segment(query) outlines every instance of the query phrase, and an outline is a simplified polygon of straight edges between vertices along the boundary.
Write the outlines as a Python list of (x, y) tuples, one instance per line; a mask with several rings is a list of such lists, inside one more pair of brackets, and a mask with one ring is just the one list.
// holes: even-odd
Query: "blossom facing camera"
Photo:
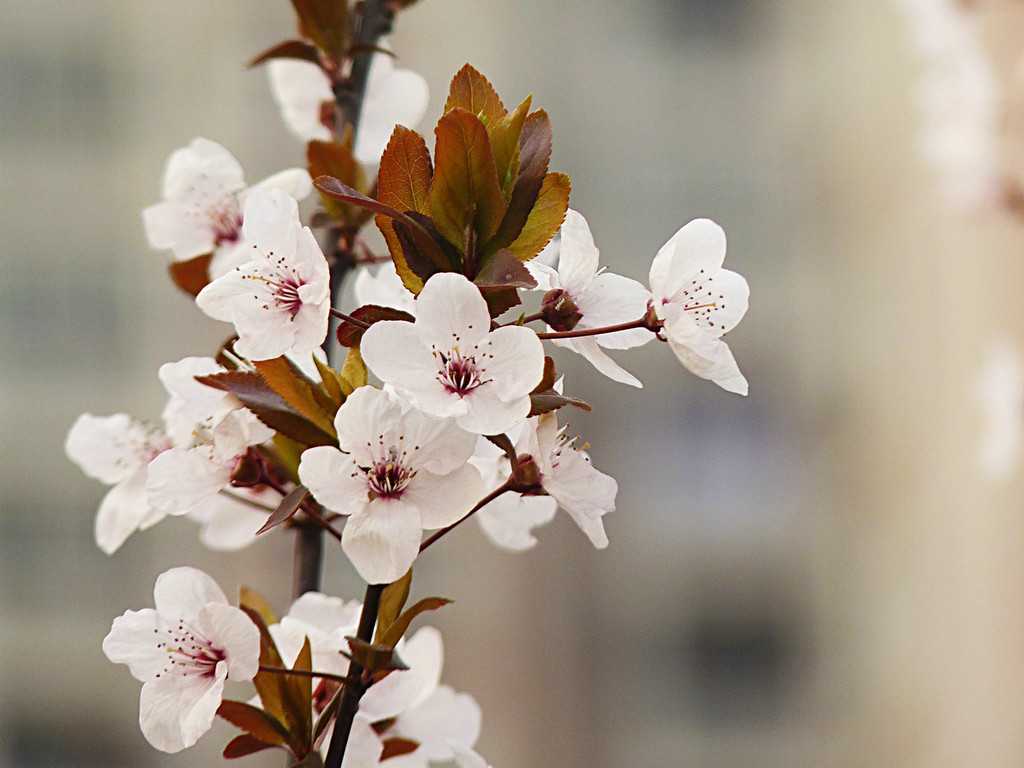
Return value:
[(168, 160), (163, 181), (163, 201), (143, 210), (143, 222), (149, 243), (154, 248), (172, 250), (175, 261), (185, 261), (203, 255), (212, 254), (209, 270), (210, 277), (215, 279), (249, 258), (244, 233), (243, 205), (251, 192), (258, 189), (279, 189), (301, 201), (312, 192), (312, 182), (306, 170), (299, 168), (289, 169), (269, 177), (251, 188), (246, 187), (243, 170), (234, 156), (220, 144), (203, 138), (196, 138), (187, 146), (176, 150)]
[(139, 720), (142, 733), (152, 746), (164, 752), (174, 753), (191, 746), (209, 730), (222, 700), (225, 680), (248, 681), (258, 672), (260, 642), (258, 629), (244, 612), (229, 605), (225, 595), (210, 576), (194, 568), (179, 567), (159, 575), (154, 588), (154, 609), (127, 611), (115, 620), (101, 647), (110, 661), (127, 665), (132, 675), (142, 683)]
[(94, 531), (96, 543), (104, 553), (111, 555), (137, 530), (145, 530), (160, 521), (166, 515), (148, 503), (146, 489), (149, 462), (172, 447), (171, 440), (160, 430), (146, 425), (125, 414), (98, 417), (88, 413), (79, 416), (70, 430), (65, 443), (66, 454), (86, 475), (111, 486), (101, 503), (95, 520)]
[(722, 268), (727, 250), (726, 235), (719, 225), (709, 219), (696, 219), (683, 227), (657, 252), (650, 270), (653, 312), (663, 324), (663, 334), (682, 365), (699, 377), (711, 380), (729, 392), (747, 396), (748, 384), (722, 336), (736, 326), (746, 313), (749, 301), (749, 286), (741, 275)]
[[(553, 330), (582, 330), (616, 325), (637, 320), (645, 315), (651, 294), (640, 282), (599, 269), (599, 254), (586, 219), (570, 208), (560, 231), (557, 269), (539, 263), (527, 262), (526, 266), (540, 286), (548, 291), (543, 309), (544, 319)], [(587, 337), (556, 339), (553, 344), (579, 353), (600, 372), (615, 381), (641, 388), (643, 384), (605, 353), (604, 349), (627, 349), (643, 346), (655, 337), (646, 327)], [(569, 320), (563, 325), (558, 321)]]
[(362, 577), (370, 584), (385, 584), (397, 580), (410, 568), (418, 553), (423, 530), (447, 527), (464, 516), (481, 496), (481, 482), (477, 470), (467, 462), (473, 451), (476, 439), (449, 419), (439, 419), (403, 406), (394, 396), (375, 388), (363, 387), (356, 389), (339, 409), (335, 421), (340, 449), (328, 446), (311, 448), (302, 453), (298, 477), (322, 506), (349, 517), (342, 536), (342, 547)]
[(526, 419), (530, 409), (530, 393), (541, 380), (544, 366), (543, 347), (536, 334), (525, 327), (511, 326), (490, 330), (491, 320), (486, 303), (476, 286), (465, 277), (454, 273), (439, 273), (429, 279), (416, 300), (416, 322), (384, 321), (373, 324), (364, 334), (361, 343), (362, 357), (371, 371), (419, 409), (438, 418), (453, 417), (462, 428), (475, 434), (500, 434)]
[(301, 225), (295, 200), (279, 190), (258, 190), (249, 196), (245, 208), (244, 235), (251, 251), (250, 259), (208, 285), (196, 296), (196, 303), (209, 317), (234, 324), (239, 338), (234, 347), (237, 353), (252, 360), (266, 360), (289, 354), (308, 357), (321, 345), (327, 335), (330, 307), (329, 266), (310, 229)]

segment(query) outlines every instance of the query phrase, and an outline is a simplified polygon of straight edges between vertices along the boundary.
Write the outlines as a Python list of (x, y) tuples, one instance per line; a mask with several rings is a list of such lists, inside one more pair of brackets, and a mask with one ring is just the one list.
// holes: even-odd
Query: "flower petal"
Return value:
[(243, 232), (245, 240), (251, 244), (254, 252), (267, 259), (291, 259), (296, 253), (298, 235), (301, 228), (299, 223), (297, 203), (289, 194), (278, 188), (252, 188), (246, 198), (243, 214)]
[(452, 744), (451, 746), (457, 768), (491, 768), (483, 757), (471, 749), (467, 749), (457, 744)]
[(153, 508), (169, 515), (183, 515), (213, 498), (230, 483), (231, 470), (213, 460), (211, 448), (207, 445), (191, 449), (176, 448), (163, 452), (150, 463), (147, 475), (146, 486), (149, 503)]
[(605, 548), (609, 543), (600, 517), (615, 510), (615, 499), (617, 492), (617, 481), (594, 468), (583, 453), (567, 446), (561, 450), (556, 469), (542, 477), (542, 483), (544, 488), (572, 518), (598, 549)]
[(351, 730), (342, 762), (340, 768), (373, 768), (379, 765), (384, 746), (381, 739), (374, 729), (369, 719), (358, 714), (353, 720)]
[(651, 288), (657, 301), (670, 298), (698, 276), (703, 269), (706, 274), (713, 274), (721, 268), (725, 258), (727, 247), (726, 234), (719, 225), (708, 219), (696, 219), (683, 226), (659, 251), (653, 260), (649, 275)]
[(496, 499), (477, 512), (476, 517), (485, 534), (496, 546), (509, 551), (524, 551), (536, 545), (537, 540), (533, 533), (534, 528), (549, 523), (556, 514), (557, 504), (554, 499), (546, 496), (525, 496), (515, 493), (506, 493)]
[(391, 672), (381, 681), (370, 687), (360, 702), (359, 713), (373, 722), (393, 718), (427, 700), (439, 686), (443, 664), (443, 642), (439, 631), (431, 627), (422, 627), (399, 648), (401, 657), (408, 666), (408, 670)]
[[(647, 288), (637, 281), (615, 274), (604, 272), (596, 277), (582, 294), (573, 297), (583, 317), (578, 327), (585, 328), (594, 328), (619, 324), (641, 319), (646, 314), (651, 295)], [(655, 338), (653, 333), (643, 327), (594, 337), (601, 346), (612, 349), (627, 349), (644, 345)]]
[(471, 464), (466, 463), (449, 474), (437, 475), (425, 470), (420, 471), (402, 496), (403, 501), (413, 504), (419, 510), (422, 528), (427, 529), (443, 528), (454, 523), (463, 517), (484, 496), (483, 485), (478, 470)]
[(110, 555), (117, 551), (132, 533), (138, 530), (150, 511), (146, 490), (146, 470), (143, 466), (135, 474), (112, 487), (102, 501), (95, 520), (94, 531), (96, 543), (104, 553)]
[(350, 517), (343, 531), (342, 547), (363, 579), (370, 584), (388, 584), (398, 579), (410, 568), (418, 554), (422, 533), (419, 512), (415, 507), (400, 500), (379, 498), (373, 501), (362, 511)]
[(493, 387), (499, 398), (506, 401), (512, 401), (530, 393), (541, 380), (544, 368), (544, 352), (542, 343), (533, 330), (519, 326), (510, 326), (497, 329), (489, 334), (482, 349), (486, 355), (486, 378), (493, 380), (489, 387)]
[(487, 337), (490, 327), (490, 317), (486, 303), (478, 288), (464, 276), (456, 273), (437, 273), (428, 280), (416, 301), (417, 310), (415, 328), (424, 346), (446, 352), (456, 347), (467, 350)]
[(172, 153), (166, 166), (163, 185), (163, 197), (167, 200), (214, 201), (244, 188), (244, 173), (236, 158), (222, 145), (204, 138), (196, 138), (187, 146)]
[(202, 544), (211, 550), (225, 552), (241, 550), (255, 542), (257, 538), (256, 533), (267, 520), (269, 513), (255, 509), (244, 503), (220, 494), (205, 505), (199, 538)]
[(198, 676), (184, 677), (176, 675), (168, 675), (153, 679), (143, 685), (140, 697), (140, 708), (139, 721), (142, 732), (148, 742), (158, 750), (169, 753), (175, 753), (192, 746), (210, 729), (223, 697), (224, 680), (227, 673), (227, 664), (217, 664), (215, 675), (212, 679)]
[(461, 401), (468, 405), (468, 411), (465, 415), (457, 417), (456, 422), (466, 431), (479, 435), (492, 435), (502, 433), (514, 428), (526, 419), (531, 407), (530, 397), (526, 395), (517, 400), (506, 402), (489, 393), (487, 387), (482, 387)]
[(353, 515), (364, 509), (367, 504), (367, 484), (365, 476), (353, 460), (334, 447), (328, 446), (321, 446), (308, 449), (302, 453), (298, 470), (300, 480), (310, 491), (318, 502), (328, 509), (343, 515)]
[[(556, 340), (557, 345), (572, 350), (585, 358), (601, 373), (614, 381), (638, 388), (643, 388), (642, 382), (615, 362), (612, 358), (600, 348), (598, 340), (593, 337), (580, 337), (580, 338)], [(653, 337), (650, 332), (644, 331), (648, 336)]]
[(166, 571), (157, 578), (154, 589), (154, 605), (161, 617), (171, 620), (181, 619), (190, 620), (195, 619), (203, 608), (210, 604), (228, 605), (227, 599), (217, 583), (206, 572), (190, 567), (177, 567)]
[(241, 194), (241, 199), (244, 200), (253, 189), (279, 189), (298, 201), (303, 200), (310, 195), (313, 189), (312, 180), (308, 172), (302, 168), (292, 168), (281, 171), (266, 178)]
[(204, 636), (225, 653), (228, 670), (228, 678), (235, 681), (247, 681), (252, 679), (258, 671), (260, 647), (260, 633), (253, 621), (241, 610), (232, 606), (218, 603), (211, 603), (203, 607), (198, 613), (197, 626)]
[(65, 453), (86, 475), (107, 484), (115, 484), (132, 476), (145, 461), (140, 448), (146, 437), (145, 428), (126, 414), (115, 414), (103, 418), (87, 413), (78, 417), (69, 432), (65, 442)]
[(143, 223), (147, 239), (151, 247), (157, 249), (172, 249), (175, 261), (185, 261), (212, 252), (216, 244), (214, 229), (211, 222), (204, 217), (197, 217), (193, 210), (178, 202), (165, 201), (145, 208), (142, 213)]
[(358, 132), (353, 153), (359, 162), (370, 165), (378, 164), (396, 124), (414, 128), (423, 119), (429, 100), (429, 90), (426, 80), (416, 72), (406, 69), (396, 69), (390, 54), (376, 53), (373, 57), (365, 96), (363, 101)]
[(431, 761), (451, 760), (454, 756), (451, 744), (455, 743), (465, 747), (473, 747), (480, 735), (482, 715), (479, 705), (470, 695), (456, 692), (448, 686), (438, 686), (430, 697), (417, 706), (402, 713), (395, 723), (395, 731), (402, 736), (418, 742), (427, 759)]
[(430, 351), (421, 341), (414, 324), (403, 321), (382, 321), (374, 324), (364, 333), (360, 345), (362, 357), (369, 370), (382, 381), (393, 384), (400, 389), (422, 390), (431, 382), (437, 383), (438, 365)]
[(103, 652), (111, 662), (128, 665), (130, 673), (139, 681), (145, 682), (153, 678), (166, 665), (166, 653), (156, 645), (153, 637), (161, 625), (158, 613), (152, 609), (144, 609), (140, 611), (127, 611), (121, 616), (114, 619), (110, 631), (103, 641), (102, 646)]
[(705, 340), (693, 346), (675, 341), (670, 334), (669, 345), (684, 367), (699, 377), (713, 381), (727, 391), (744, 396), (748, 395), (748, 383), (739, 368), (727, 344), (719, 339)]
[(587, 220), (578, 212), (569, 208), (560, 231), (560, 241), (558, 271), (561, 286), (572, 295), (584, 292), (597, 273), (599, 261), (599, 251), (595, 245)]
[(297, 136), (305, 141), (318, 140), (327, 141), (331, 139), (331, 132), (320, 120), (321, 103), (335, 100), (329, 79), (318, 65), (311, 62), (289, 59), (275, 59), (267, 63), (269, 81), (272, 93), (281, 110), (285, 124)]

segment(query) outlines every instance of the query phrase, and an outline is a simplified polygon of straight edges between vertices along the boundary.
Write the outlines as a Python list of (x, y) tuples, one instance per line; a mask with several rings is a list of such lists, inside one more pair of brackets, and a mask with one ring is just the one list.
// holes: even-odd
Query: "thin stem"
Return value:
[(275, 511), (275, 507), (263, 504), (255, 500), (247, 498), (234, 494), (227, 490), (221, 490), (220, 493), (230, 499), (239, 503), (264, 512), (271, 513)]
[(505, 483), (492, 491), (482, 499), (467, 513), (461, 518), (452, 524), (435, 532), (421, 543), (419, 552), (421, 553), (442, 537), (468, 519), (485, 506), (506, 492), (511, 491), (512, 487), (511, 482), (507, 481)]
[[(359, 702), (367, 686), (362, 682), (363, 667), (354, 657), (349, 665), (349, 676), (352, 680), (343, 690), (324, 768), (340, 768), (346, 749), (354, 718), (358, 710)], [(386, 585), (367, 585), (357, 633), (357, 638), (370, 643), (379, 612), (381, 595)]]
[(547, 332), (537, 333), (538, 338), (543, 340), (556, 339), (575, 338), (607, 334), (612, 333), (640, 328), (646, 328), (653, 331), (655, 330), (650, 327), (648, 319), (645, 317), (637, 320), (615, 325), (559, 332)]
[(330, 310), (331, 315), (339, 319), (353, 324), (361, 328), (366, 329), (370, 327), (369, 324), (361, 320), (343, 312), (332, 307)]
[(328, 533), (335, 539), (340, 542), (342, 538), (342, 534), (328, 521), (311, 504), (302, 506), (302, 509), (309, 518), (318, 526)]
[(522, 316), (506, 323), (500, 324), (496, 327), (501, 327), (522, 325), (543, 319), (543, 312), (537, 312), (531, 314)]
[(266, 665), (259, 665), (259, 671), (269, 673), (312, 678), (320, 678), (335, 681), (345, 685), (355, 682), (351, 677), (342, 675), (314, 670), (310, 671), (293, 669)]

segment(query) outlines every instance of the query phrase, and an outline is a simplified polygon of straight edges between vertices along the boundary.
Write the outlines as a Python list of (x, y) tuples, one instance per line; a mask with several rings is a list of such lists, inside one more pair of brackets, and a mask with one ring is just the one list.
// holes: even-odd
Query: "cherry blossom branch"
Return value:
[(492, 491), (482, 499), (468, 512), (461, 518), (452, 524), (435, 532), (421, 543), (419, 552), (421, 553), (442, 537), (468, 519), (485, 506), (500, 496), (509, 491), (513, 490), (513, 482), (510, 480)]
[(356, 682), (352, 677), (314, 670), (311, 671), (264, 665), (259, 665), (259, 671), (269, 673), (312, 678), (319, 678), (338, 682), (343, 685), (348, 685)]
[(538, 338), (543, 340), (588, 337), (641, 328), (645, 328), (655, 333), (660, 330), (661, 324), (652, 322), (648, 315), (637, 320), (614, 325), (600, 327), (558, 332), (543, 332), (537, 333)]
[(330, 314), (334, 317), (352, 324), (365, 330), (369, 328), (369, 324), (344, 312), (343, 312), (332, 307), (330, 310)]
[[(344, 686), (324, 768), (340, 768), (344, 757), (354, 718), (358, 710), (359, 702), (367, 686), (362, 682), (363, 667), (354, 657), (350, 662), (349, 673), (352, 682)], [(366, 642), (370, 642), (379, 612), (381, 595), (386, 585), (371, 585), (367, 586), (356, 637)]]

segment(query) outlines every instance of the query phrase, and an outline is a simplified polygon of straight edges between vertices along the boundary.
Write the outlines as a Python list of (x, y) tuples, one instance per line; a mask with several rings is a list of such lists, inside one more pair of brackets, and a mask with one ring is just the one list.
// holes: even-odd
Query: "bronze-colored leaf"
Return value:
[(519, 173), (520, 159), (520, 138), (533, 99), (529, 95), (513, 112), (506, 115), (498, 121), (487, 126), (490, 137), (500, 184), (505, 198), (509, 199)]
[(430, 191), (430, 204), (431, 216), (439, 232), (462, 253), (466, 253), (470, 242), (486, 243), (493, 237), (505, 214), (506, 202), (501, 190), (494, 158), (486, 128), (476, 115), (457, 106), (444, 115), (436, 126), (435, 169)]
[(481, 288), (520, 288), (529, 289), (537, 286), (536, 281), (522, 262), (518, 259), (508, 249), (502, 249), (492, 256), (485, 260), (481, 269), (474, 280), (475, 284)]
[(366, 386), (368, 382), (368, 370), (363, 360), (358, 346), (349, 347), (340, 376), (341, 384), (346, 396), (359, 387)]
[(444, 109), (445, 113), (460, 108), (485, 120), (488, 124), (496, 122), (506, 115), (506, 110), (500, 98), (491, 84), (480, 72), (467, 63), (456, 74), (451, 82), (449, 93)]
[(287, 494), (281, 501), (278, 506), (260, 529), (255, 534), (260, 535), (284, 523), (296, 514), (310, 492), (303, 486), (299, 485)]
[(583, 400), (563, 395), (553, 390), (530, 393), (531, 409), (528, 416), (535, 416), (557, 410), (567, 405), (571, 405), (585, 411), (592, 411), (591, 406)]
[(424, 139), (417, 133), (400, 125), (396, 125), (389, 142), (381, 158), (378, 176), (377, 196), (381, 202), (399, 211), (414, 211), (424, 214), (430, 214), (429, 195), (433, 172), (430, 155)]
[[(348, 186), (357, 189), (364, 189), (367, 183), (362, 167), (355, 158), (352, 150), (353, 144), (351, 127), (347, 127), (343, 139), (339, 141), (312, 141), (307, 144), (307, 167), (312, 178), (323, 176), (335, 177)], [(363, 215), (362, 209), (339, 201), (321, 192), (320, 197), (326, 211), (334, 220), (347, 224), (355, 224)]]
[(344, 401), (346, 394), (343, 390), (340, 374), (329, 365), (321, 360), (315, 353), (312, 357), (321, 379), (321, 386), (328, 397), (330, 397), (335, 406), (340, 406)]
[(185, 261), (173, 261), (168, 266), (168, 271), (172, 280), (178, 288), (194, 297), (210, 282), (208, 269), (212, 258), (212, 254), (205, 254)]
[(319, 64), (319, 56), (315, 47), (304, 41), (298, 40), (286, 40), (267, 49), (252, 59), (248, 66), (255, 67), (273, 59), (297, 59)]
[(195, 378), (202, 383), (233, 394), (268, 427), (305, 446), (337, 445), (333, 434), (325, 431), (294, 410), (258, 373), (242, 371), (232, 371)]
[[(312, 677), (303, 675), (286, 676), (295, 690), (296, 700), (302, 704), (294, 715), (299, 724), (299, 733), (305, 746), (305, 751), (297, 753), (298, 758), (304, 756), (312, 747), (313, 729), (312, 700)], [(305, 636), (303, 646), (292, 667), (294, 671), (312, 672), (312, 657), (311, 646), (309, 638)]]
[(521, 300), (517, 290), (511, 287), (483, 287), (481, 292), (487, 304), (489, 313), (492, 318), (498, 317), (510, 309), (521, 304)]
[(253, 365), (270, 388), (284, 399), (295, 411), (325, 432), (334, 437), (335, 431), (333, 421), (338, 406), (332, 407), (316, 397), (314, 390), (315, 384), (307, 378), (298, 367), (285, 356), (269, 360), (253, 361)]
[(271, 745), (285, 745), (288, 740), (288, 733), (283, 724), (262, 709), (243, 702), (228, 700), (223, 700), (217, 711), (218, 716), (236, 726), (264, 744)]
[(278, 748), (274, 745), (265, 743), (247, 734), (243, 734), (234, 738), (224, 749), (222, 755), (226, 759), (236, 759), (244, 757), (269, 749)]
[(351, 657), (359, 663), (364, 669), (372, 674), (397, 670), (405, 670), (410, 669), (402, 660), (393, 647), (381, 644), (371, 644), (357, 637), (349, 636), (347, 640), (351, 651)]
[(538, 254), (551, 240), (561, 227), (568, 209), (571, 181), (567, 175), (559, 173), (549, 173), (545, 178), (536, 201), (525, 224), (516, 240), (508, 246), (509, 250), (522, 261), (528, 261)]
[(314, 42), (323, 52), (336, 61), (340, 61), (346, 50), (350, 36), (347, 0), (291, 0), (299, 19), (300, 29), (303, 35)]
[(422, 613), (436, 610), (451, 603), (450, 599), (438, 597), (428, 597), (420, 600), (401, 614), (388, 628), (380, 638), (380, 645), (394, 647), (404, 635), (413, 620)]
[(543, 372), (541, 381), (533, 391), (535, 393), (542, 393), (548, 390), (553, 390), (557, 380), (557, 371), (553, 359), (549, 356), (545, 356)]
[(391, 737), (383, 741), (383, 749), (380, 758), (381, 762), (385, 761), (390, 758), (412, 753), (418, 749), (420, 745), (418, 742), (398, 737)]
[(381, 596), (375, 635), (375, 642), (379, 643), (385, 631), (391, 626), (401, 613), (408, 598), (412, 581), (412, 567), (401, 578), (385, 587)]
[(391, 320), (413, 322), (415, 318), (404, 311), (393, 308), (374, 305), (365, 305), (351, 312), (349, 316), (358, 321), (354, 323), (348, 320), (343, 320), (337, 330), (337, 337), (340, 344), (346, 347), (355, 347), (359, 345), (363, 334), (368, 327), (374, 323), (386, 320)]
[(275, 465), (286, 473), (287, 477), (293, 482), (298, 483), (298, 467), (302, 452), (306, 449), (304, 445), (279, 432), (274, 435), (272, 441), (273, 447), (272, 458)]
[(258, 592), (246, 586), (241, 586), (239, 594), (239, 605), (248, 607), (260, 615), (265, 624), (270, 625), (277, 623), (278, 619), (273, 609), (268, 601)]

